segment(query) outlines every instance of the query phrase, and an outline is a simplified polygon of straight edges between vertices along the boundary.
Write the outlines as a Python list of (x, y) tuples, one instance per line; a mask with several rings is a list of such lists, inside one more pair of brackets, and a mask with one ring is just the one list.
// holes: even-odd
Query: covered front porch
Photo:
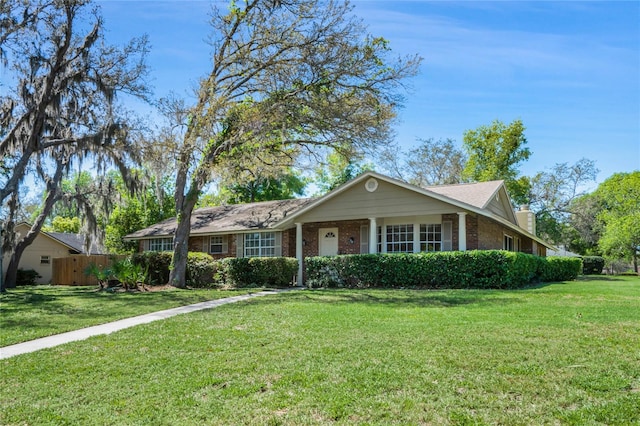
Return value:
[(467, 251), (467, 233), (469, 214), (461, 211), (456, 213), (395, 217), (376, 217), (348, 220), (315, 222), (309, 223), (295, 222), (295, 240), (290, 242), (295, 248), (295, 256), (299, 261), (298, 284), (303, 285), (304, 258), (314, 256), (327, 256), (353, 254), (382, 253), (413, 253), (457, 250)]

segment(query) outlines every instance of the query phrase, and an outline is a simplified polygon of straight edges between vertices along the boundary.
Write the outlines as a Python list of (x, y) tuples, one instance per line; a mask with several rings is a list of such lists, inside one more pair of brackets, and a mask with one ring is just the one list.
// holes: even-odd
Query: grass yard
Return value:
[(31, 340), (38, 338), (152, 312), (209, 300), (217, 299), (250, 292), (247, 290), (230, 291), (206, 290), (171, 290), (134, 293), (96, 291), (97, 287), (37, 286), (35, 287), (21, 287), (0, 295), (0, 347)]
[(277, 425), (324, 424), (529, 424), (623, 425), (640, 423), (640, 278), (609, 278), (603, 277), (515, 291), (316, 290), (284, 293), (185, 315), (62, 346), (0, 361), (1, 377), (0, 424), (84, 424), (222, 425), (235, 424)]

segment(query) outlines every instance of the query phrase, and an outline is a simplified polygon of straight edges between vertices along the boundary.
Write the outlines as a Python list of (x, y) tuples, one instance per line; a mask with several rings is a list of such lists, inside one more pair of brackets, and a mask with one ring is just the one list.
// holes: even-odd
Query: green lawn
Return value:
[(0, 361), (1, 379), (0, 424), (166, 425), (221, 424), (291, 425), (310, 424), (571, 424), (582, 425), (611, 424), (640, 424), (640, 278), (595, 278), (516, 291), (483, 291), (325, 290), (290, 292), (185, 315), (58, 347)]
[(34, 287), (21, 287), (0, 295), (0, 347), (81, 328), (175, 307), (246, 293), (249, 290), (229, 291), (207, 290), (172, 290), (153, 292), (124, 293), (98, 292), (95, 287), (36, 286)]

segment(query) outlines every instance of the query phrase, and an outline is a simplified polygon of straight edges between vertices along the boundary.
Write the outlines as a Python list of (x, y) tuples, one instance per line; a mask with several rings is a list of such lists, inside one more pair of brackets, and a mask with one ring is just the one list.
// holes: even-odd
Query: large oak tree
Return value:
[(201, 193), (216, 171), (237, 161), (266, 162), (283, 167), (290, 166), (307, 154), (318, 159), (335, 148), (349, 156), (354, 152), (374, 147), (389, 140), (391, 123), (401, 99), (398, 93), (404, 79), (415, 74), (420, 62), (419, 57), (391, 58), (388, 44), (384, 39), (368, 36), (365, 26), (353, 14), (352, 6), (346, 1), (290, 0), (249, 0), (241, 2), (232, 2), (227, 10), (214, 10), (211, 22), (214, 31), (211, 40), (213, 64), (211, 72), (201, 80), (196, 104), (185, 112), (182, 133), (176, 134), (177, 142), (173, 145), (176, 171), (175, 200), (177, 219), (170, 284), (184, 288), (191, 215)]
[(397, 147), (386, 151), (381, 156), (381, 162), (391, 175), (419, 187), (424, 187), (433, 185), (456, 184), (462, 182), (462, 175), (466, 162), (466, 157), (463, 151), (455, 146), (455, 140), (449, 139), (418, 139), (419, 144), (403, 154)]
[(599, 246), (605, 255), (618, 259), (623, 258), (632, 260), (634, 271), (638, 273), (638, 258), (640, 254), (640, 171), (635, 171), (628, 173), (616, 173), (599, 185), (595, 193), (602, 201), (603, 208), (598, 217), (604, 224), (602, 236), (599, 242)]
[[(144, 84), (146, 43), (144, 38), (134, 40), (122, 47), (109, 46), (103, 39), (103, 22), (98, 10), (87, 0), (3, 0), (0, 4), (0, 64), (9, 78), (3, 80), (0, 95), (0, 193), (1, 219), (5, 220), (3, 250), (12, 254), (4, 285), (13, 286), (22, 251), (33, 241), (56, 203), (68, 199), (79, 205), (95, 231), (93, 207), (82, 194), (65, 193), (62, 189), (62, 180), (86, 161), (98, 175), (115, 164), (127, 180), (129, 162), (137, 156), (131, 145), (129, 120), (115, 102), (122, 93), (143, 97), (148, 93)], [(13, 227), (20, 202), (20, 191), (27, 183), (45, 187), (40, 212), (27, 235), (16, 241)], [(109, 193), (109, 184), (97, 178), (98, 192)]]
[(531, 186), (529, 196), (529, 203), (536, 214), (536, 226), (538, 235), (555, 244), (569, 246), (579, 235), (583, 235), (587, 244), (590, 237), (585, 226), (588, 219), (595, 220), (586, 191), (587, 185), (594, 183), (599, 171), (596, 167), (594, 161), (583, 158), (572, 164), (566, 163), (557, 163), (551, 169), (539, 172), (530, 179)]

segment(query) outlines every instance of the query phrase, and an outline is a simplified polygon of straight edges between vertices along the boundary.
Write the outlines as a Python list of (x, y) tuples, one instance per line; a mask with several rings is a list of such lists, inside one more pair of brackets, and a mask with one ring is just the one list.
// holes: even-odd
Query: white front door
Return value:
[(333, 256), (338, 254), (338, 228), (320, 228), (319, 231), (319, 256)]

